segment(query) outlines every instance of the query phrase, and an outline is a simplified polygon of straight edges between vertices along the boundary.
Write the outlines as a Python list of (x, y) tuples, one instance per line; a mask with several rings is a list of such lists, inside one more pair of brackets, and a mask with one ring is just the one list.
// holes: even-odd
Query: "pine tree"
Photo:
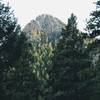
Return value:
[(32, 60), (31, 49), (31, 44), (26, 41), (25, 36), (21, 34), (20, 43), (23, 41), (24, 41), (23, 45), (21, 47), (21, 54), (18, 60), (14, 62), (14, 65), (13, 63), (12, 67), (8, 73), (8, 83), (6, 87), (8, 88), (6, 88), (8, 92), (8, 94), (7, 95), (10, 100), (15, 100), (13, 99), (18, 100), (37, 100), (40, 92), (39, 85), (40, 87), (39, 83), (40, 84), (38, 79), (36, 75), (36, 74), (33, 73), (32, 62), (33, 58)]
[(31, 67), (31, 60), (30, 45), (27, 40), (25, 33), (21, 32), (21, 29), (19, 25), (17, 25), (17, 22), (15, 17), (14, 16), (12, 11), (10, 11), (10, 7), (9, 6), (4, 4), (1, 1), (0, 3), (0, 99), (3, 100), (37, 100), (39, 91), (39, 82)]
[(95, 37), (96, 36), (100, 35), (100, 0), (98, 0), (96, 3), (96, 10), (91, 13), (90, 15), (91, 17), (87, 24), (87, 29), (91, 36)]
[[(90, 68), (90, 62), (87, 58), (87, 54), (85, 54), (85, 51), (83, 45), (83, 41), (82, 36), (77, 28), (76, 17), (73, 13), (69, 19), (68, 18), (68, 23), (65, 29), (62, 30), (62, 37), (57, 45), (57, 47), (55, 51), (53, 66), (50, 72), (50, 80), (49, 82), (51, 93), (48, 94), (52, 94), (48, 96), (50, 97), (48, 98), (52, 97), (51, 100), (89, 100), (88, 98), (86, 99), (85, 92), (88, 92), (83, 88), (85, 84), (85, 88), (87, 87), (86, 80), (87, 77), (85, 77), (88, 73), (88, 71), (87, 71), (84, 76), (83, 73), (81, 72), (86, 72), (85, 70), (86, 69)], [(85, 99), (84, 97), (85, 95)]]
[(91, 16), (91, 17), (87, 24), (87, 29), (92, 37), (92, 39), (96, 40), (91, 42), (93, 43), (90, 44), (90, 49), (89, 53), (91, 58), (92, 58), (92, 67), (94, 68), (95, 74), (93, 81), (93, 91), (94, 91), (91, 97), (91, 100), (99, 100), (100, 96), (99, 97), (100, 93), (100, 85), (99, 87), (100, 83), (100, 67), (99, 66), (100, 62), (99, 64), (100, 60), (100, 48), (99, 50), (100, 45), (100, 41), (93, 38), (95, 37), (99, 35), (100, 35), (100, 0), (97, 0), (96, 5), (96, 10), (94, 11), (90, 14)]
[(12, 64), (14, 60), (17, 59), (17, 56), (20, 56), (18, 55), (17, 54), (15, 58), (15, 51), (16, 53), (15, 47), (16, 47), (15, 43), (16, 45), (16, 40), (19, 32), (20, 30), (19, 25), (16, 24), (16, 20), (13, 16), (13, 14), (10, 10), (10, 7), (8, 6), (6, 6), (0, 2), (0, 98), (2, 98), (2, 100), (5, 96), (6, 81), (5, 81), (7, 76), (7, 72), (10, 70), (11, 64), (11, 62)]

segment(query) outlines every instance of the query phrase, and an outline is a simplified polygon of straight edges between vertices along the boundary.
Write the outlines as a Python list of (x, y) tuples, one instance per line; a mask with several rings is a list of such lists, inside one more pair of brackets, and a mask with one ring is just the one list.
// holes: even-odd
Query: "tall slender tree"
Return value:
[[(68, 18), (68, 23), (65, 29), (62, 30), (62, 37), (57, 45), (57, 47), (55, 51), (53, 66), (50, 72), (50, 79), (49, 84), (51, 87), (51, 93), (50, 93), (52, 98), (51, 100), (89, 100), (88, 98), (86, 99), (86, 95), (85, 94), (86, 90), (85, 90), (87, 86), (86, 87), (87, 83), (86, 82), (90, 76), (88, 78), (84, 76), (88, 74), (88, 72), (86, 69), (89, 70), (90, 66), (90, 62), (87, 57), (87, 53), (86, 55), (83, 45), (83, 41), (82, 36), (77, 28), (76, 17), (73, 13), (69, 19)], [(85, 75), (82, 73), (83, 72), (85, 73)]]
[[(100, 62), (100, 40), (93, 39), (96, 40), (92, 42), (91, 45), (90, 56), (92, 59), (92, 65), (95, 70), (95, 74), (94, 81), (95, 83), (93, 87), (94, 87), (94, 91), (93, 89), (94, 92), (92, 96), (91, 95), (91, 100), (99, 100), (100, 96), (100, 66), (99, 68), (100, 64), (99, 66)], [(96, 7), (95, 12), (94, 10), (91, 14), (90, 13), (91, 17), (87, 24), (87, 29), (90, 33), (92, 37), (93, 38), (100, 35), (100, 0), (97, 0), (96, 5)]]
[(91, 13), (90, 15), (91, 17), (87, 24), (87, 29), (91, 35), (91, 36), (96, 37), (94, 36), (100, 35), (100, 0), (98, 0), (96, 3), (96, 10)]
[(14, 18), (13, 12), (10, 11), (10, 7), (9, 6), (4, 4), (0, 1), (0, 99), (3, 100), (37, 100), (39, 91), (39, 80), (38, 82), (36, 75), (31, 71), (33, 71), (31, 67), (31, 55), (30, 50), (31, 45), (29, 44), (25, 35), (23, 32), (22, 33), (19, 25), (17, 25), (17, 22), (15, 16)]

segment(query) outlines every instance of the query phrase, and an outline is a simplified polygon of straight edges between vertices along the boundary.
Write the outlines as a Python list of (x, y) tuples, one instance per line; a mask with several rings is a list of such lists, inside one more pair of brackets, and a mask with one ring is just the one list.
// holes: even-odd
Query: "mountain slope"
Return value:
[(23, 30), (25, 32), (28, 34), (29, 34), (29, 36), (33, 38), (38, 35), (42, 33), (46, 36), (46, 39), (47, 37), (49, 41), (54, 41), (59, 38), (61, 33), (63, 27), (64, 29), (65, 25), (65, 24), (58, 19), (50, 15), (44, 14), (41, 15), (37, 17), (36, 18), (36, 19), (31, 21), (31, 22), (27, 24)]

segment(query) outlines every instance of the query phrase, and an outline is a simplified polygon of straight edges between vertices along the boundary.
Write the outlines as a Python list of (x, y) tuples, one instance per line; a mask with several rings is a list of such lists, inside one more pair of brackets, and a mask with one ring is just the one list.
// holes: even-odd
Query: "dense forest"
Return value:
[(11, 7), (10, 6), (5, 4), (0, 1), (0, 100), (99, 100), (100, 98), (100, 46), (100, 9), (100, 0), (96, 1), (96, 9), (90, 13), (90, 18), (86, 23), (86, 25), (85, 32), (79, 31), (81, 30), (77, 28), (77, 17), (72, 13), (68, 21), (67, 25), (65, 25), (60, 22), (59, 23), (63, 25), (63, 28), (62, 28), (60, 33), (56, 32), (55, 33), (55, 37), (50, 35), (46, 35), (46, 28), (45, 30), (45, 35), (42, 31), (38, 31), (37, 34), (33, 32), (34, 36), (31, 36), (21, 29), (20, 25), (17, 24), (17, 20), (14, 15), (13, 11), (11, 11)]

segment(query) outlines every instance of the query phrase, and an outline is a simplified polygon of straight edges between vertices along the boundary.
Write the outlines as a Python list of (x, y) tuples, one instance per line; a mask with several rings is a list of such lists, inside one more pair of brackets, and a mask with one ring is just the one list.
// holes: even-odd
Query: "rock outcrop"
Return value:
[(23, 31), (27, 33), (29, 37), (34, 38), (36, 36), (37, 36), (42, 33), (43, 34), (47, 37), (45, 38), (48, 38), (49, 41), (56, 41), (54, 40), (59, 39), (62, 29), (63, 28), (65, 28), (65, 24), (63, 22), (56, 18), (50, 15), (44, 14), (41, 15), (37, 17), (36, 18), (36, 19), (31, 21), (31, 22), (27, 24), (23, 30)]

